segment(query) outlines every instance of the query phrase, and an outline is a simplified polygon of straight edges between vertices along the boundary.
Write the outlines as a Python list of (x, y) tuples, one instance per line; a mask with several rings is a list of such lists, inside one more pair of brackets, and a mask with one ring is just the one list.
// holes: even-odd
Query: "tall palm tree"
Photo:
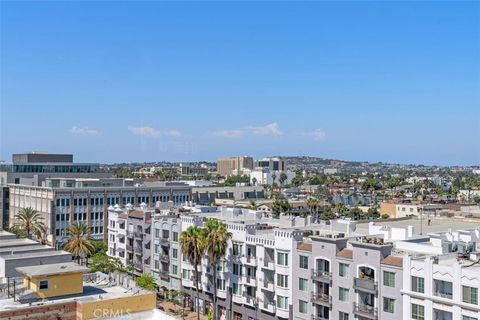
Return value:
[(249, 203), (248, 208), (252, 210), (257, 210), (258, 208), (258, 206), (254, 200), (250, 200)]
[(65, 250), (71, 252), (76, 259), (79, 264), (82, 257), (87, 257), (93, 253), (95, 249), (94, 245), (90, 239), (90, 228), (86, 225), (81, 222), (72, 224), (67, 230), (67, 234), (70, 238), (65, 246)]
[(232, 238), (232, 233), (228, 232), (226, 224), (217, 220), (212, 220), (207, 221), (206, 228), (206, 252), (210, 265), (213, 269), (213, 286), (214, 290), (213, 293), (213, 320), (217, 320), (217, 290), (216, 286), (217, 272), (217, 265), (220, 260), (226, 256), (227, 250), (229, 240)]
[[(46, 227), (43, 221), (42, 214), (32, 208), (28, 207), (22, 209), (17, 213), (15, 217), (16, 221), (16, 225), (21, 228), (24, 229), (27, 234), (28, 238), (32, 239), (32, 235), (40, 235), (42, 231), (46, 231)], [(43, 234), (40, 238), (44, 238)]]
[(198, 284), (199, 280), (199, 276), (198, 267), (205, 252), (206, 243), (205, 238), (205, 229), (194, 226), (189, 226), (186, 231), (182, 232), (180, 239), (180, 244), (182, 253), (184, 254), (189, 262), (194, 268), (194, 274), (195, 286), (197, 297), (196, 307), (197, 311), (197, 320), (201, 319), (200, 318), (200, 314), (199, 303), (200, 298)]
[(279, 181), (280, 185), (283, 186), (284, 182), (287, 181), (288, 178), (286, 173), (285, 172), (281, 172), (280, 174)]
[(318, 206), (319, 202), (318, 202), (317, 198), (313, 197), (309, 197), (307, 200), (307, 207), (309, 208), (310, 212), (314, 217), (314, 221), (318, 223), (318, 219), (317, 215), (318, 211)]

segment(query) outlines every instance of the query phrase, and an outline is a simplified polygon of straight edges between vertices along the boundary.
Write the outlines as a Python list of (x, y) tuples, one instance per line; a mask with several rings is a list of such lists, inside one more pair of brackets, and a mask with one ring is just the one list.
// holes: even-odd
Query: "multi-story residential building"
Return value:
[(181, 251), (180, 244), (181, 222), (180, 215), (169, 210), (162, 210), (154, 214), (152, 222), (153, 227), (152, 234), (152, 245), (153, 245), (151, 266), (152, 274), (157, 281), (158, 286), (176, 290), (181, 290)]
[[(117, 204), (124, 206), (130, 204), (137, 207), (144, 202), (149, 207), (153, 207), (155, 203), (172, 201), (174, 205), (180, 205), (191, 200), (191, 187), (184, 184), (164, 182), (160, 183), (149, 183), (137, 184), (133, 180), (123, 179), (89, 179), (86, 183), (85, 179), (74, 179), (69, 182), (63, 183), (58, 186), (44, 187), (10, 184), (10, 225), (13, 225), (16, 213), (23, 208), (31, 207), (41, 213), (47, 226), (48, 241), (58, 247), (66, 241), (66, 231), (70, 224), (80, 221), (88, 225), (91, 229), (93, 238), (106, 240), (107, 235), (105, 231), (107, 227), (107, 207)], [(47, 179), (45, 183), (54, 185), (52, 180)]]
[(273, 171), (268, 168), (258, 168), (260, 169), (255, 169), (251, 171), (250, 178), (250, 183), (253, 185), (272, 185), (274, 182), (278, 185), (282, 185), (280, 182), (281, 173), (285, 173), (286, 179), (283, 184), (290, 184), (295, 176), (296, 176), (295, 172), (289, 171)]
[(285, 160), (281, 158), (277, 157), (267, 157), (256, 161), (255, 166), (255, 167), (262, 168), (267, 168), (272, 171), (286, 171), (287, 169), (287, 164)]
[(151, 236), (152, 216), (152, 212), (146, 209), (146, 204), (143, 203), (140, 209), (135, 209), (129, 204), (123, 209), (117, 204), (108, 208), (108, 247), (107, 254), (112, 257), (118, 258), (125, 267), (133, 267), (134, 273), (138, 275), (150, 273), (151, 261), (151, 251), (152, 241)]
[(244, 171), (249, 172), (253, 169), (254, 163), (253, 158), (249, 156), (241, 156), (239, 157), (221, 158), (217, 160), (217, 173), (222, 176), (227, 177), (233, 175), (242, 175)]

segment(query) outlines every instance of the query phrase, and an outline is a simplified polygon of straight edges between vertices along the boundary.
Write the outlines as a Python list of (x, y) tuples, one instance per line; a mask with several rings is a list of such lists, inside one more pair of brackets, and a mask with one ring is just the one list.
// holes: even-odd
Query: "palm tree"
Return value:
[(258, 206), (254, 200), (250, 200), (249, 203), (248, 208), (252, 210), (257, 210), (258, 208)]
[(254, 176), (254, 178), (252, 178), (252, 183), (255, 187), (257, 184), (257, 180)]
[(216, 286), (217, 272), (217, 265), (220, 260), (226, 255), (229, 240), (232, 238), (232, 234), (229, 232), (227, 230), (226, 224), (217, 220), (211, 220), (207, 221), (206, 228), (206, 251), (210, 264), (213, 269), (213, 286), (214, 290), (213, 295), (213, 319), (216, 320), (217, 318), (217, 290)]
[(310, 212), (314, 217), (314, 221), (317, 222), (318, 222), (318, 216), (317, 218), (318, 208), (318, 203), (319, 205), (317, 198), (313, 197), (309, 197), (307, 200), (307, 207), (309, 208)]
[(279, 181), (280, 185), (283, 186), (284, 182), (287, 181), (288, 177), (286, 173), (285, 172), (281, 172), (280, 174)]
[(28, 207), (22, 209), (17, 213), (15, 217), (16, 221), (16, 225), (21, 228), (24, 229), (27, 234), (27, 237), (31, 239), (33, 235), (37, 236), (38, 235), (42, 235), (38, 238), (43, 238), (46, 236), (41, 234), (44, 230), (46, 234), (46, 227), (43, 221), (43, 218), (40, 213), (32, 208)]
[(79, 264), (82, 257), (87, 257), (93, 253), (95, 249), (93, 244), (90, 239), (90, 228), (86, 225), (81, 222), (72, 224), (67, 230), (67, 234), (70, 238), (65, 246), (65, 250), (71, 252), (76, 259)]
[(272, 188), (274, 186), (276, 178), (277, 178), (277, 176), (274, 172), (271, 176), (272, 178)]
[(194, 266), (194, 271), (195, 287), (197, 295), (196, 310), (197, 308), (197, 320), (201, 319), (200, 318), (199, 301), (200, 300), (198, 284), (199, 280), (198, 266), (201, 262), (202, 257), (205, 251), (205, 229), (200, 228), (196, 226), (190, 226), (186, 231), (182, 232), (180, 239), (181, 251), (186, 257), (190, 264)]

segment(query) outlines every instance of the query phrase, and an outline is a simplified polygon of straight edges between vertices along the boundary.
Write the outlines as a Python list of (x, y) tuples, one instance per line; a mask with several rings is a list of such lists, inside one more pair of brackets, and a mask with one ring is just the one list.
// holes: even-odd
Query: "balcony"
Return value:
[(255, 256), (247, 255), (245, 260), (245, 264), (251, 265), (252, 266), (257, 266), (257, 261)]
[(274, 285), (273, 281), (269, 281), (267, 280), (263, 282), (262, 290), (263, 289), (269, 291), (274, 292)]
[(170, 259), (169, 255), (163, 254), (160, 257), (160, 261), (165, 263), (169, 263), (170, 261)]
[(127, 244), (126, 246), (126, 250), (129, 251), (133, 251), (133, 249), (132, 245)]
[(311, 292), (311, 302), (314, 304), (320, 305), (331, 308), (332, 304), (332, 297), (325, 293), (317, 293)]
[(275, 313), (276, 311), (276, 307), (273, 301), (269, 301), (265, 300), (264, 301), (260, 303), (259, 307), (264, 310), (270, 313)]
[(378, 308), (371, 306), (365, 305), (361, 305), (355, 302), (354, 303), (354, 308), (353, 312), (355, 315), (370, 319), (377, 320), (378, 318)]
[(256, 282), (257, 282), (255, 277), (251, 276), (248, 276), (244, 278), (244, 283), (247, 285), (252, 286), (256, 286)]
[(311, 315), (311, 320), (330, 320), (327, 318), (325, 318), (321, 316), (317, 316)]
[(160, 240), (161, 246), (165, 246), (166, 247), (170, 246), (170, 240), (167, 238), (161, 238)]
[(357, 290), (368, 292), (374, 294), (376, 294), (378, 290), (378, 284), (373, 279), (359, 278), (355, 277), (354, 280), (354, 289)]
[(140, 232), (136, 231), (138, 232), (134, 232), (134, 237), (137, 238), (143, 239), (143, 234), (144, 233)]
[(264, 260), (263, 268), (271, 270), (274, 270), (274, 264), (273, 260), (271, 261)]
[(165, 281), (169, 281), (170, 277), (169, 272), (164, 270), (163, 269), (160, 273), (160, 278)]
[(312, 269), (311, 272), (311, 276), (312, 280), (316, 281), (323, 282), (331, 284), (332, 280), (332, 273), (327, 271), (316, 270)]

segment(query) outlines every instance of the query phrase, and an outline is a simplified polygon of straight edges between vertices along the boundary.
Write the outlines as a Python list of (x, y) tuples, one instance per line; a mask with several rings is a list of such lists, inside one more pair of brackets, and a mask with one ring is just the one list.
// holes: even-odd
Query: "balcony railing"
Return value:
[(311, 320), (328, 320), (330, 319), (320, 316), (311, 315)]
[(375, 320), (378, 319), (378, 308), (372, 306), (366, 305), (361, 305), (355, 302), (354, 303), (354, 311), (353, 309), (354, 314), (362, 317)]
[(327, 271), (317, 270), (312, 269), (311, 272), (311, 274), (312, 280), (317, 281), (331, 283), (332, 279), (332, 273)]
[(332, 297), (325, 293), (317, 293), (311, 292), (311, 301), (312, 303), (328, 307), (331, 307), (332, 303)]
[(369, 292), (375, 294), (378, 290), (378, 284), (372, 279), (367, 279), (354, 277), (354, 289)]
[(257, 262), (256, 264), (257, 260), (256, 262), (256, 257), (251, 255), (247, 255), (246, 258), (246, 263), (250, 265), (254, 265), (256, 266)]
[(171, 260), (170, 259), (169, 255), (162, 254), (160, 257), (160, 260), (163, 262), (167, 263)]
[(164, 246), (169, 246), (170, 244), (170, 240), (167, 238), (161, 238), (160, 241), (161, 245)]

